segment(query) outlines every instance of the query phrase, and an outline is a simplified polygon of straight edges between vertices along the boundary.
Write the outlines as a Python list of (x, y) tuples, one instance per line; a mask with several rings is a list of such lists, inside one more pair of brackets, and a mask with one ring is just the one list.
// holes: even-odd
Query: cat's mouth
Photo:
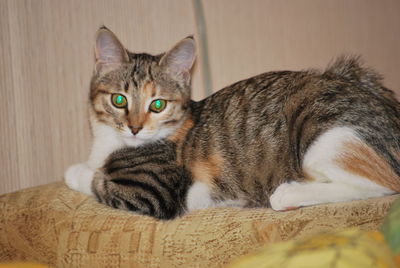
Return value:
[(143, 133), (140, 132), (135, 135), (130, 131), (126, 130), (123, 130), (120, 135), (122, 139), (127, 146), (138, 146), (147, 142), (149, 140), (144, 137), (143, 138)]
[(144, 144), (148, 142), (148, 139), (144, 139), (139, 137), (136, 135), (132, 135), (129, 137), (123, 137), (123, 139), (125, 143), (127, 146), (131, 146), (136, 147)]
[(132, 133), (130, 129), (122, 129), (121, 134), (122, 138), (127, 139), (134, 139), (132, 140), (139, 139), (143, 139), (143, 130), (135, 134)]

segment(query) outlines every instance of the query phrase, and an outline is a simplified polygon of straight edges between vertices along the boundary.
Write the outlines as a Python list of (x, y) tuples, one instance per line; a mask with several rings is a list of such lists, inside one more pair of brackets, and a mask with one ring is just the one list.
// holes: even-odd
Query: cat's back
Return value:
[(380, 76), (372, 70), (362, 67), (358, 59), (342, 57), (337, 60), (325, 70), (267, 72), (238, 82), (215, 93), (199, 103), (193, 103), (193, 116), (194, 126), (188, 133), (183, 144), (185, 163), (195, 179), (223, 190), (225, 199), (240, 199), (250, 195), (252, 199), (247, 201), (249, 206), (269, 203), (263, 192), (272, 193), (274, 189), (284, 181), (303, 177), (302, 165), (308, 148), (324, 134), (333, 129), (351, 129), (357, 137), (386, 159), (393, 170), (400, 174), (400, 168), (390, 152), (400, 152), (400, 111), (399, 104), (393, 93), (382, 85)]
[(268, 121), (277, 120), (279, 116), (296, 117), (305, 110), (309, 112), (318, 112), (325, 117), (328, 109), (333, 116), (332, 110), (366, 110), (373, 111), (384, 110), (384, 113), (389, 114), (394, 117), (400, 115), (399, 103), (396, 99), (393, 92), (384, 87), (381, 82), (381, 76), (372, 69), (363, 67), (359, 57), (348, 57), (342, 56), (337, 59), (323, 71), (314, 70), (298, 71), (287, 71), (267, 72), (235, 83), (220, 90), (197, 104), (200, 108), (194, 111), (199, 120), (229, 120), (229, 118), (240, 120), (247, 120), (259, 115), (259, 119), (268, 117)]

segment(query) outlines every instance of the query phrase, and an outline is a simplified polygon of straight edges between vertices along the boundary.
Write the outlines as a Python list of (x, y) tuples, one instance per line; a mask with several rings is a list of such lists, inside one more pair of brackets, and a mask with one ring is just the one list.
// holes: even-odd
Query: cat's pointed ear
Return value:
[(104, 26), (97, 31), (95, 49), (95, 61), (96, 59), (95, 67), (95, 71), (99, 73), (103, 73), (108, 72), (119, 67), (124, 63), (128, 62), (129, 58), (127, 52), (123, 46), (114, 33)]
[(179, 42), (170, 50), (164, 55), (160, 61), (160, 65), (166, 73), (179, 82), (188, 83), (190, 82), (190, 71), (192, 67), (196, 57), (196, 45), (195, 41), (192, 36), (189, 36)]

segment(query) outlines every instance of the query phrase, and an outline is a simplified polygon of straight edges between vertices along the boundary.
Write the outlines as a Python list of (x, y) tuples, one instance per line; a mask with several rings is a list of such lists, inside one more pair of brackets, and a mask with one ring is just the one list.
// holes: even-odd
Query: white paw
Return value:
[(201, 209), (203, 209), (214, 206), (215, 204), (211, 197), (209, 188), (205, 183), (199, 182), (195, 182), (189, 189), (186, 200), (187, 210), (190, 211)]
[(273, 194), (270, 197), (270, 204), (272, 208), (277, 211), (283, 211), (295, 209), (302, 206), (301, 201), (298, 197), (302, 194), (301, 189), (301, 184), (297, 182), (291, 182), (289, 183), (283, 183), (277, 187)]
[(66, 171), (64, 175), (65, 181), (65, 182), (71, 189), (76, 190), (89, 195), (92, 195), (91, 186), (94, 174), (94, 171), (87, 166), (87, 164), (83, 163), (82, 164), (78, 164), (70, 166)]

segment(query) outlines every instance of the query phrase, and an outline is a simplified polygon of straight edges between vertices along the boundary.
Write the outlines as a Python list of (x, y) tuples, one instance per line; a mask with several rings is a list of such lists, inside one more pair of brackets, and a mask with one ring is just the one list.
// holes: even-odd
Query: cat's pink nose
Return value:
[(132, 133), (135, 135), (143, 128), (141, 127), (130, 127)]

